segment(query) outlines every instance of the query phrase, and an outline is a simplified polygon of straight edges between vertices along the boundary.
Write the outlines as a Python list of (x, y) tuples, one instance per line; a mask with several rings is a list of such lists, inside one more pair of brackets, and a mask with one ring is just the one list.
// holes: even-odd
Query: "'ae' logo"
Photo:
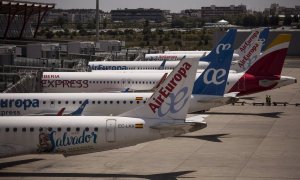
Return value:
[(209, 84), (214, 83), (212, 84), (218, 85), (222, 84), (225, 80), (219, 80), (222, 78), (226, 75), (226, 73), (225, 69), (218, 69), (210, 68), (212, 69), (208, 69), (205, 73), (203, 77), (203, 80), (205, 84)]

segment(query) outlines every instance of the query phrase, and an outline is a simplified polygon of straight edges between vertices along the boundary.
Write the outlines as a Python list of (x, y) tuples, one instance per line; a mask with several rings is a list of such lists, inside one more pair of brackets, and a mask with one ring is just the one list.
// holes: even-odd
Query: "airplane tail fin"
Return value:
[(249, 69), (258, 59), (260, 55), (261, 49), (263, 45), (263, 42), (261, 41), (257, 41), (251, 45), (246, 51), (245, 53), (241, 54), (241, 55), (237, 63), (233, 65), (232, 64), (232, 69), (237, 71), (238, 72), (243, 72)]
[(265, 50), (266, 42), (268, 38), (270, 28), (266, 27), (268, 28), (264, 28), (262, 32), (260, 33), (259, 40), (262, 41), (262, 46), (260, 50), (260, 52), (263, 52)]
[(186, 119), (186, 117), (190, 103), (190, 99), (198, 65), (198, 58), (186, 58), (180, 61), (180, 62), (169, 75), (166, 79), (156, 90), (146, 103), (134, 109), (121, 114), (119, 116), (132, 117), (153, 119), (164, 119), (181, 120)]
[(193, 90), (193, 94), (209, 95), (222, 96), (224, 95), (224, 93), (228, 77), (232, 59), (233, 55), (233, 50), (231, 49), (232, 50), (227, 50), (223, 51), (222, 50), (220, 54), (216, 54), (215, 59), (212, 59), (210, 64), (198, 78), (195, 82)]
[(202, 61), (210, 62), (212, 60), (216, 58), (216, 55), (220, 53), (220, 51), (231, 49), (233, 46), (234, 41), (236, 36), (237, 30), (235, 29), (229, 29), (228, 31), (222, 39), (218, 42), (217, 46), (215, 46), (213, 50), (206, 56), (199, 59)]
[[(241, 57), (245, 56), (250, 49), (252, 49), (256, 42), (260, 40), (264, 42), (265, 42), (268, 36), (269, 28), (255, 28), (257, 29), (253, 29), (249, 36), (246, 39), (235, 51), (235, 53), (239, 54), (239, 57)], [(259, 54), (261, 51), (261, 47), (259, 50)]]
[(86, 99), (81, 105), (78, 109), (71, 113), (70, 112), (70, 116), (81, 116), (84, 109), (87, 104), (89, 103), (88, 99)]
[(281, 34), (277, 36), (267, 48), (267, 49), (258, 59), (247, 71), (247, 73), (257, 76), (266, 76), (281, 75), (282, 70), (284, 63), (284, 62), (288, 49), (291, 38), (291, 34)]

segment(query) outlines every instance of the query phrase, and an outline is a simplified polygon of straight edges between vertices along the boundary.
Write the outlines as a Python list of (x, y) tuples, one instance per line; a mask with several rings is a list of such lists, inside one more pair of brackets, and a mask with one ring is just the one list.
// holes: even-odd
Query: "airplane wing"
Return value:
[(83, 111), (85, 107), (89, 102), (87, 98), (80, 106), (80, 107), (73, 112), (69, 113), (64, 113), (64, 112), (66, 108), (62, 108), (61, 110), (56, 113), (41, 113), (26, 115), (29, 116), (81, 116)]
[(190, 123), (195, 123), (204, 128), (207, 126), (206, 122), (204, 122), (204, 119), (209, 116), (208, 115), (203, 115), (203, 114), (195, 116), (186, 119), (185, 123), (176, 123), (172, 125), (172, 124), (163, 123), (149, 127), (156, 130), (171, 130), (169, 129), (180, 130), (185, 129), (188, 125)]
[(85, 106), (89, 103), (88, 99), (86, 99), (81, 105), (78, 109), (73, 112), (69, 114), (66, 115), (70, 116), (81, 116), (83, 111), (84, 111)]
[(198, 115), (187, 118), (186, 121), (188, 123), (205, 123), (206, 125), (206, 122), (204, 122), (204, 119), (208, 117), (208, 115), (202, 114), (200, 115)]
[(234, 97), (238, 98), (237, 95), (241, 92), (230, 92), (232, 93), (228, 93), (224, 94), (224, 97)]

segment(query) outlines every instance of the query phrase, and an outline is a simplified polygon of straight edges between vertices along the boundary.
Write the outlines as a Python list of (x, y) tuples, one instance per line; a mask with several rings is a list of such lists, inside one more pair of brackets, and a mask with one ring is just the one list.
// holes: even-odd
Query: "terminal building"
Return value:
[(112, 21), (140, 21), (145, 20), (157, 22), (161, 22), (166, 20), (167, 18), (166, 16), (171, 13), (170, 12), (169, 10), (163, 10), (150, 8), (150, 9), (139, 8), (137, 9), (122, 9), (112, 10), (111, 13), (111, 17)]
[(296, 6), (293, 8), (281, 6), (278, 5), (280, 4), (275, 3), (273, 4), (271, 4), (270, 8), (266, 8), (264, 11), (265, 14), (268, 15), (278, 15), (291, 16), (295, 15), (299, 17), (300, 15), (300, 6)]
[(209, 7), (202, 7), (201, 10), (201, 17), (207, 19), (211, 19), (220, 18), (226, 16), (238, 16), (245, 15), (247, 12), (246, 6), (244, 5), (240, 5), (236, 6), (234, 5), (223, 7), (218, 7), (214, 5), (213, 5)]
[(182, 16), (194, 17), (198, 18), (202, 18), (208, 20), (216, 19), (221, 19), (225, 17), (226, 16), (236, 16), (245, 15), (247, 12), (246, 6), (245, 5), (241, 5), (235, 6), (233, 5), (224, 7), (220, 7), (213, 5), (212, 6), (206, 7), (201, 7), (201, 9), (190, 9), (182, 10), (181, 13)]

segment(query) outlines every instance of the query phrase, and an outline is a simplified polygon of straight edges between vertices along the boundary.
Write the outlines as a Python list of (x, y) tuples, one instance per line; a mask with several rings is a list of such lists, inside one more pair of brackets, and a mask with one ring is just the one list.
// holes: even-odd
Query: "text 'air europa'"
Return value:
[(161, 88), (160, 88), (158, 96), (153, 98), (153, 101), (150, 101), (149, 106), (153, 112), (154, 114), (158, 108), (160, 108), (163, 103), (168, 96), (172, 93), (179, 83), (180, 82), (185, 78), (187, 77), (187, 73), (189, 69), (193, 66), (192, 65), (188, 63), (184, 63), (181, 68), (177, 71), (168, 83), (167, 85)]

